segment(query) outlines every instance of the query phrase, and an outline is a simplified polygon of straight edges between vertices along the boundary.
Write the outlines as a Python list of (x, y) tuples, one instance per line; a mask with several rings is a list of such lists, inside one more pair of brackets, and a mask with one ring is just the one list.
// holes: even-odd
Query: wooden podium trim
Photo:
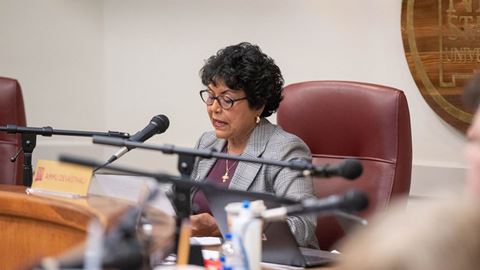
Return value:
[(96, 217), (106, 226), (111, 224), (127, 209), (130, 204), (121, 200), (97, 196), (90, 196), (85, 199), (66, 199), (29, 195), (25, 193), (25, 186), (0, 185), (0, 251), (0, 261), (3, 269), (17, 269), (47, 256), (56, 256), (63, 252), (84, 241), (86, 236), (87, 227), (91, 218)]

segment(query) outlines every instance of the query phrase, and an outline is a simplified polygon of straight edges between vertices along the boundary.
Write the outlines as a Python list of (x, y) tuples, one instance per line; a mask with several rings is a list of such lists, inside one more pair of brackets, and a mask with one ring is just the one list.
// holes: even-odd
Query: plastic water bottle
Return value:
[(224, 242), (221, 247), (221, 251), (220, 260), (222, 264), (222, 270), (232, 270), (232, 269), (235, 259), (236, 254), (235, 253), (235, 249), (233, 241), (233, 237), (231, 233), (227, 233), (225, 236)]
[(246, 200), (241, 203), (234, 203), (228, 204), (225, 208), (230, 225), (229, 228), (231, 233), (234, 238), (238, 239), (238, 246), (237, 251), (241, 254), (244, 268), (251, 270), (261, 270), (261, 253), (262, 243), (261, 239), (262, 227), (262, 220), (255, 217), (262, 212), (265, 208), (263, 201), (257, 201), (251, 202)]
[(220, 258), (221, 270), (232, 270), (231, 266), (227, 265), (226, 262), (225, 258), (221, 253)]
[(247, 269), (245, 266), (242, 253), (240, 249), (240, 239), (233, 234), (227, 233), (225, 236), (224, 244), (223, 242), (221, 249), (221, 253), (222, 269), (225, 270), (243, 270)]
[(236, 264), (234, 268), (241, 269), (249, 269), (249, 255), (246, 246), (248, 232), (248, 228), (251, 223), (252, 219), (252, 212), (250, 206), (250, 201), (244, 200), (242, 203), (237, 216), (232, 227), (232, 237), (234, 245), (235, 250), (237, 255), (236, 258)]

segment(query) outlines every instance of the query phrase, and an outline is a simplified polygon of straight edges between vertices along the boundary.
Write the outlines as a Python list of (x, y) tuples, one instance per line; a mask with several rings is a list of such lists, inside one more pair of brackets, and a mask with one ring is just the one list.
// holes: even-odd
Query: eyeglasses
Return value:
[(200, 96), (203, 102), (209, 106), (213, 105), (214, 101), (217, 100), (220, 106), (224, 109), (229, 109), (233, 106), (236, 101), (247, 99), (247, 97), (237, 98), (239, 99), (233, 99), (223, 94), (221, 94), (218, 96), (214, 96), (209, 90), (205, 89), (200, 91)]

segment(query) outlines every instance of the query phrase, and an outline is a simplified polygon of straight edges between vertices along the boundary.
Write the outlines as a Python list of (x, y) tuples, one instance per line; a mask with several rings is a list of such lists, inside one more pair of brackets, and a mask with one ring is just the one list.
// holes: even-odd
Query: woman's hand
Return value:
[(200, 213), (202, 214), (192, 215), (190, 217), (192, 232), (192, 236), (201, 237), (208, 236), (212, 236), (216, 237), (221, 236), (221, 235), (215, 220), (210, 214), (206, 213)]

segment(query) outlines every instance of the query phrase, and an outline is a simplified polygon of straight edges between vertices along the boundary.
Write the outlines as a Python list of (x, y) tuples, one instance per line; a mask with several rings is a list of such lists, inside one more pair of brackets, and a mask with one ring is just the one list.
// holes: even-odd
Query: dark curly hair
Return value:
[(277, 110), (282, 99), (282, 93), (284, 82), (283, 77), (279, 68), (274, 62), (274, 60), (262, 52), (259, 46), (245, 42), (230, 46), (220, 50), (214, 55), (210, 57), (200, 71), (202, 83), (207, 86), (210, 84), (216, 85), (222, 82), (232, 90), (244, 90), (250, 107), (257, 109), (266, 105), (260, 117), (268, 117)]

